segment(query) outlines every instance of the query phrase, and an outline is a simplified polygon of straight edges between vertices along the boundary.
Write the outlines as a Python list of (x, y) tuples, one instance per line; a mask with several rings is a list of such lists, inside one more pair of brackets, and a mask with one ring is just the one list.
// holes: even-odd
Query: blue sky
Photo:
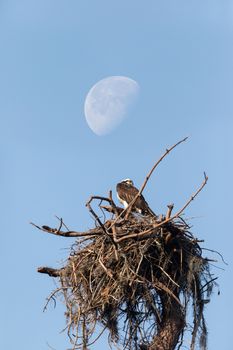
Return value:
[[(55, 215), (61, 216), (71, 229), (82, 230), (92, 227), (93, 222), (84, 205), (91, 194), (106, 194), (122, 178), (131, 177), (139, 187), (146, 174), (167, 147), (188, 135), (190, 139), (165, 159), (151, 179), (145, 191), (145, 195), (153, 210), (159, 213), (165, 212), (167, 203), (174, 202), (178, 210), (201, 183), (204, 169), (210, 178), (208, 184), (200, 195), (185, 212), (186, 217), (192, 217), (193, 233), (205, 241), (205, 246), (220, 251), (230, 265), (218, 264), (226, 270), (212, 269), (219, 277), (221, 294), (214, 296), (206, 311), (209, 334), (209, 350), (228, 349), (233, 342), (231, 313), (232, 307), (232, 233), (230, 222), (232, 215), (233, 86), (233, 5), (231, 0), (179, 0), (175, 1), (151, 0), (138, 1), (42, 0), (1, 0), (0, 5), (0, 131), (1, 235), (0, 254), (2, 287), (1, 288), (0, 345), (1, 349), (46, 350), (52, 348), (62, 350), (70, 347), (65, 335), (59, 333), (65, 325), (62, 306), (58, 303), (56, 310), (51, 304), (46, 313), (42, 312), (46, 297), (55, 287), (53, 280), (36, 272), (38, 265), (57, 266), (67, 257), (72, 240), (46, 235), (33, 228), (29, 222), (53, 226), (57, 224)], [(111, 75), (125, 75), (137, 81), (140, 86), (140, 94), (135, 109), (115, 131), (106, 136), (96, 136), (86, 125), (83, 108), (86, 94), (97, 81)], [(95, 350), (104, 348), (103, 341), (96, 345)]]

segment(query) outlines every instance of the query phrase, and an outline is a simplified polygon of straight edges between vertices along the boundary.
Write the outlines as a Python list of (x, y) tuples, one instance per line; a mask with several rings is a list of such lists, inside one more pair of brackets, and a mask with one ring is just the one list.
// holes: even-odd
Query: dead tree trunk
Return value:
[(181, 334), (184, 329), (185, 325), (185, 319), (182, 306), (178, 304), (176, 300), (172, 300), (163, 292), (161, 298), (163, 306), (162, 318), (161, 323), (158, 328), (158, 331), (156, 335), (149, 346), (148, 345), (148, 350), (174, 350), (177, 345), (180, 338)]

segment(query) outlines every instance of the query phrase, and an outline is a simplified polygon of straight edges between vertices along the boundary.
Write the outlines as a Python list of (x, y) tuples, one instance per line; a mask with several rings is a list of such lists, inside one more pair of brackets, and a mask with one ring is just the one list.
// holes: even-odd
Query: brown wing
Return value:
[[(139, 191), (136, 187), (133, 186), (123, 182), (122, 183), (118, 183), (116, 187), (119, 199), (128, 203), (129, 204), (135, 198)], [(139, 212), (144, 215), (152, 214), (150, 215), (155, 216), (157, 215), (150, 209), (150, 208), (143, 195), (141, 194), (136, 200), (135, 204), (133, 205), (133, 209)]]
[(149, 212), (148, 208), (149, 208), (148, 204), (143, 196), (144, 195), (140, 195), (137, 199), (134, 206), (138, 209), (142, 211), (140, 212), (143, 214), (145, 214)]
[[(118, 184), (117, 185), (117, 192), (120, 199), (127, 202), (129, 204), (135, 198), (139, 191), (136, 187), (133, 186), (123, 182)], [(144, 195), (140, 195), (136, 200), (136, 201), (133, 207), (136, 209), (138, 209), (142, 211), (140, 212), (144, 212), (148, 209), (148, 205), (143, 196)]]
[(118, 195), (120, 199), (127, 202), (128, 204), (134, 199), (138, 192), (138, 190), (134, 187), (126, 183), (121, 182), (123, 183), (118, 183), (116, 187)]

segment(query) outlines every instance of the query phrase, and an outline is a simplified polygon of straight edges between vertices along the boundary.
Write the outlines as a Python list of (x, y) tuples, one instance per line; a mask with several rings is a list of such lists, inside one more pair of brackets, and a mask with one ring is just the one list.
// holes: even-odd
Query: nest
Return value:
[[(67, 331), (74, 349), (89, 349), (104, 331), (108, 331), (110, 345), (120, 346), (124, 349), (172, 350), (181, 348), (185, 330), (191, 330), (191, 336), (189, 348), (193, 350), (198, 338), (201, 350), (207, 348), (207, 331), (204, 316), (204, 307), (209, 300), (216, 278), (210, 273), (209, 260), (203, 257), (199, 242), (190, 231), (190, 227), (180, 214), (206, 184), (207, 179), (205, 175), (204, 182), (182, 209), (172, 216), (173, 205), (169, 206), (166, 216), (144, 216), (134, 213), (133, 204), (126, 210), (117, 207), (112, 199), (111, 192), (107, 198), (98, 196), (92, 197), (86, 205), (96, 220), (96, 226), (90, 230), (82, 232), (63, 230), (64, 224), (61, 218), (59, 228), (53, 229), (47, 226), (37, 227), (42, 230), (53, 234), (78, 238), (71, 248), (70, 255), (65, 265), (60, 269), (42, 267), (37, 270), (59, 279), (59, 288), (50, 295), (48, 302), (58, 294), (61, 294), (66, 306)], [(103, 223), (91, 206), (92, 200), (98, 200), (102, 211), (110, 213)], [(192, 324), (187, 324), (187, 312), (192, 309)], [(107, 200), (108, 206), (101, 205)]]

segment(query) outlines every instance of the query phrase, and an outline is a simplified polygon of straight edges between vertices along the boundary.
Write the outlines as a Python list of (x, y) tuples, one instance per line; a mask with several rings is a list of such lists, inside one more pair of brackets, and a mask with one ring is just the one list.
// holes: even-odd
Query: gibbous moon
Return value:
[(110, 76), (96, 83), (90, 90), (87, 95), (85, 100), (84, 109), (86, 120), (89, 126), (94, 133), (100, 136), (107, 134), (114, 130), (124, 119), (127, 115), (130, 107), (137, 97), (139, 90), (139, 86), (137, 82), (127, 77), (121, 76)]

